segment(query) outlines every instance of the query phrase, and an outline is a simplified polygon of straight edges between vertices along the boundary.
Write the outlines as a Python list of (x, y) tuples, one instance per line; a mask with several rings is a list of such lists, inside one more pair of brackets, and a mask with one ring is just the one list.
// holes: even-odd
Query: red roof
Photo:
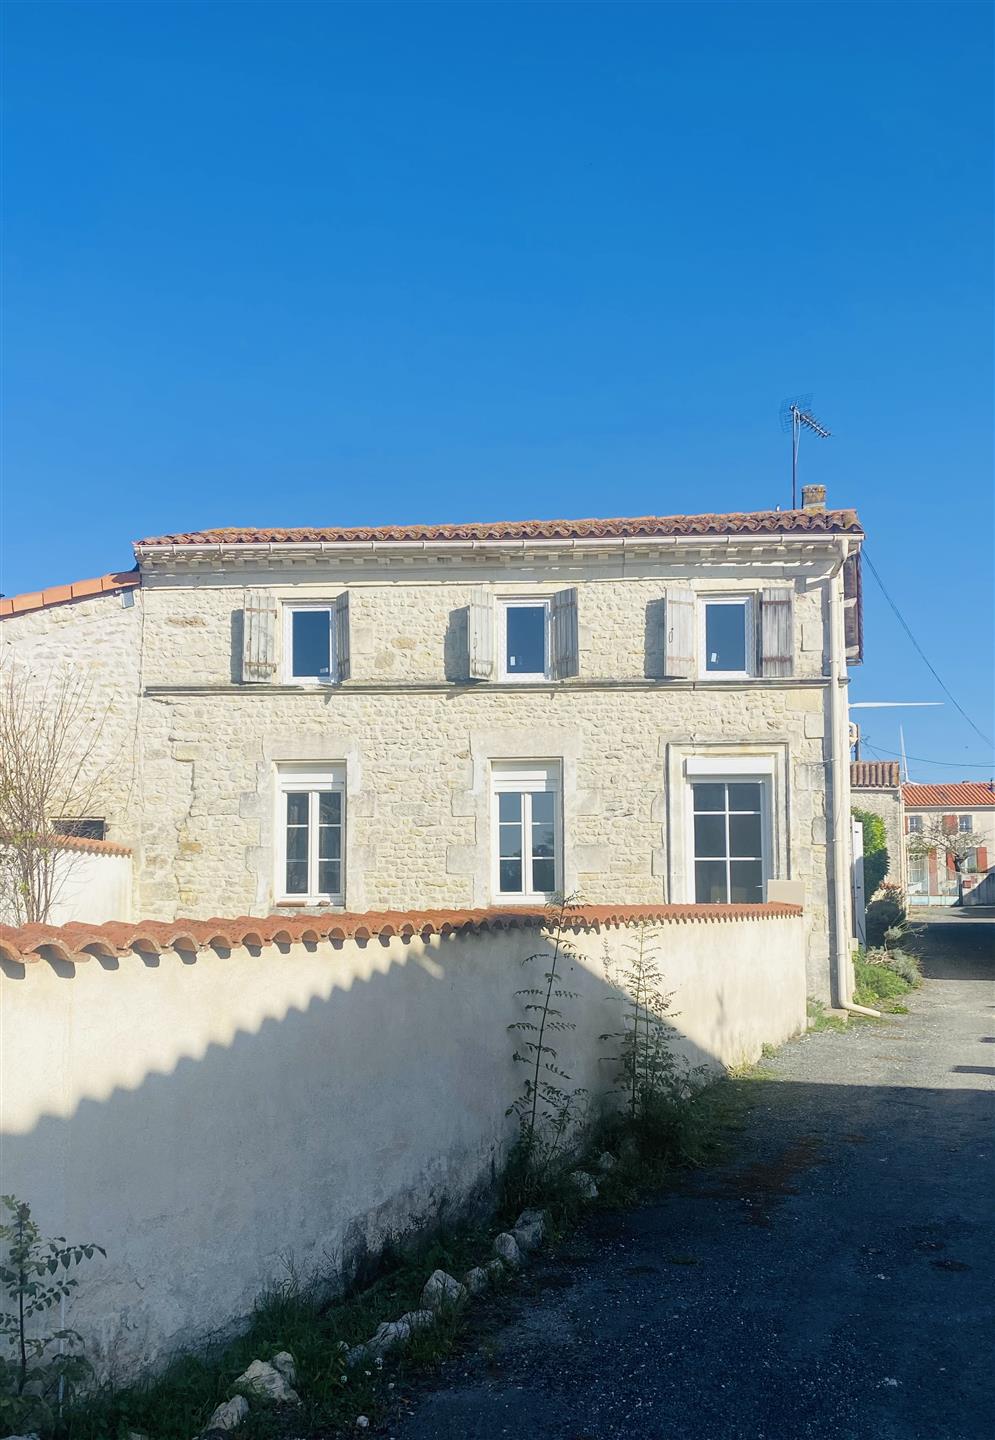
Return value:
[(900, 784), (900, 765), (898, 761), (853, 761), (850, 766), (851, 784), (852, 788), (897, 788)]
[(124, 572), (114, 572), (101, 576), (43, 590), (0, 599), (0, 618), (10, 616), (109, 593), (116, 593), (140, 586), (140, 576), (137, 569)]
[(612, 538), (645, 538), (740, 533), (774, 534), (862, 532), (855, 510), (818, 511), (797, 510), (630, 518), (477, 522), (461, 524), (431, 524), (344, 528), (272, 528), (232, 527), (151, 537), (136, 542), (136, 551), (149, 546), (224, 545), (271, 543), (339, 543), (407, 541), (462, 541)]
[[(38, 961), (48, 950), (71, 963), (84, 962), (97, 955), (111, 956), (173, 949), (184, 954), (203, 950), (330, 940), (403, 937), (539, 928), (549, 919), (545, 910), (496, 907), (472, 910), (438, 910), (352, 914), (334, 912), (311, 916), (185, 920), (127, 923), (0, 926), (0, 957), (21, 964)], [(800, 906), (774, 902), (759, 905), (671, 905), (585, 906), (569, 912), (568, 923), (572, 929), (593, 930), (635, 923), (721, 923), (737, 920), (763, 920), (789, 918), (803, 914)]]
[(995, 786), (990, 782), (963, 781), (944, 784), (929, 784), (907, 783), (902, 786), (902, 794), (906, 807), (915, 807), (961, 809), (974, 809), (995, 807)]

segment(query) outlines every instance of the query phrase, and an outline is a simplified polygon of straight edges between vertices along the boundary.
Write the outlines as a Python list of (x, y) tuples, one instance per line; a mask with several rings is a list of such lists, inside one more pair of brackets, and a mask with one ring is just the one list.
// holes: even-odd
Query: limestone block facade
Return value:
[[(530, 814), (535, 844), (555, 854), (534, 872), (592, 903), (693, 902), (704, 875), (719, 876), (723, 858), (701, 861), (696, 835), (722, 825), (695, 817), (694, 785), (725, 784), (726, 808), (751, 784), (760, 819), (724, 816), (726, 827), (760, 825), (763, 851), (727, 874), (801, 883), (810, 991), (823, 996), (846, 990), (833, 968), (848, 947), (850, 891), (835, 884), (850, 815), (845, 689), (847, 605), (845, 570), (862, 539), (853, 511), (708, 518), (710, 531), (672, 534), (667, 522), (604, 522), (607, 535), (500, 535), (491, 540), (367, 531), (368, 540), (310, 538), (317, 532), (272, 532), (290, 539), (248, 541), (236, 531), (139, 543), (140, 588), (12, 613), (4, 621), (3, 656), (43, 678), (61, 665), (83, 667), (94, 677), (104, 749), (117, 760), (106, 803), (107, 835), (134, 851), (134, 915), (152, 919), (291, 912), (316, 904), (362, 909), (461, 908), (516, 901), (501, 891), (503, 853), (529, 834), (505, 818)], [(480, 613), (504, 616), (504, 601), (552, 601), (566, 592), (571, 674), (501, 679), (500, 653), (487, 678), (470, 678)], [(296, 681), (289, 676), (289, 607), (334, 605), (345, 595), (346, 669), (336, 680)], [(747, 660), (740, 674), (707, 671), (704, 604), (746, 601)], [(310, 874), (334, 875), (324, 896), (288, 894), (288, 863), (297, 842), (310, 847)], [(247, 680), (247, 628), (256, 609), (271, 616), (265, 678)], [(774, 609), (785, 617), (779, 658), (761, 655)], [(610, 526), (658, 526), (657, 533), (611, 533)], [(310, 790), (334, 799), (304, 814)], [(485, 637), (500, 652), (504, 631)], [(304, 807), (293, 839), (293, 806)], [(324, 866), (317, 846), (339, 857)]]

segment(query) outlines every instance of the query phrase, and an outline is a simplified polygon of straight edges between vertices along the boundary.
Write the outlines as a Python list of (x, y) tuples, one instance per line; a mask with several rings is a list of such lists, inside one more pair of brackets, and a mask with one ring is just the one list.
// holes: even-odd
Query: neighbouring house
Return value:
[[(902, 789), (906, 836), (927, 833), (938, 820), (947, 831), (974, 834), (983, 842), (972, 848), (961, 867), (964, 890), (969, 891), (984, 878), (995, 852), (995, 782), (962, 781), (936, 784), (904, 783)], [(913, 904), (952, 903), (958, 896), (957, 874), (952, 855), (944, 854), (933, 848), (923, 855), (909, 854), (907, 860), (908, 892)]]
[(107, 797), (105, 838), (133, 852), (132, 907), (140, 919), (537, 904), (555, 892), (579, 892), (589, 903), (755, 903), (770, 897), (804, 897), (809, 989), (824, 998), (847, 999), (850, 983), (849, 814), (846, 665), (860, 659), (859, 520), (853, 510), (826, 510), (823, 487), (810, 486), (800, 511), (597, 520), (363, 528), (225, 529), (154, 537), (135, 543), (136, 570), (2, 601), (4, 657), (42, 677), (61, 664), (87, 667), (105, 698), (100, 754), (115, 757), (115, 788)]
[(884, 877), (886, 881), (904, 886), (906, 874), (905, 836), (906, 828), (899, 761), (874, 761), (856, 760), (850, 764), (850, 780), (853, 808), (878, 815), (884, 823), (888, 856), (888, 869)]

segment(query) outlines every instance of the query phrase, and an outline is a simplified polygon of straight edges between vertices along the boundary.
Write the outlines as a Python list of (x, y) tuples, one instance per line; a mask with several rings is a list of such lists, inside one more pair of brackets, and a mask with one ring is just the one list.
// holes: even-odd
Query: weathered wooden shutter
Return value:
[(273, 683), (277, 671), (276, 644), (277, 607), (273, 594), (267, 591), (245, 590), (243, 605), (242, 662), (242, 682), (247, 683)]
[(349, 616), (349, 599), (348, 592), (343, 592), (334, 601), (334, 639), (335, 657), (334, 672), (336, 681), (340, 683), (350, 678), (350, 639)]
[(664, 678), (692, 678), (694, 669), (694, 633), (695, 599), (693, 591), (680, 589), (668, 589), (664, 606)]
[(494, 672), (495, 646), (495, 613), (493, 595), (481, 588), (473, 590), (468, 608), (468, 675), (474, 679), (491, 679)]
[(555, 593), (550, 600), (550, 674), (552, 679), (563, 679), (577, 676), (579, 671), (578, 605), (576, 588), (570, 588)]
[(860, 664), (863, 659), (863, 628), (861, 558), (857, 551), (846, 559), (843, 566), (844, 640), (847, 664)]
[(793, 675), (794, 663), (793, 619), (793, 595), (789, 589), (768, 588), (762, 591), (760, 613), (760, 674), (766, 677), (787, 677)]

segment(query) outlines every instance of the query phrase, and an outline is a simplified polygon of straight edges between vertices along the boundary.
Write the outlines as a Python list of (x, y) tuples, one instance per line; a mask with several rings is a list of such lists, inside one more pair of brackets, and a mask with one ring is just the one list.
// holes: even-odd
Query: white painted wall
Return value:
[[(3, 1188), (29, 1201), (44, 1232), (103, 1243), (109, 1254), (88, 1264), (66, 1320), (82, 1332), (99, 1373), (124, 1373), (236, 1324), (291, 1255), (303, 1272), (333, 1273), (366, 1245), (491, 1181), (513, 1132), (504, 1112), (524, 1079), (507, 1026), (522, 1014), (514, 993), (544, 968), (520, 963), (542, 944), (534, 931), (344, 944), (180, 956), (174, 952), (78, 965), (5, 965), (1, 985)], [(806, 991), (803, 919), (758, 917), (655, 925), (684, 1053), (695, 1063), (735, 1065), (758, 1058), (763, 1042), (779, 1043), (804, 1028)], [(639, 933), (633, 925), (575, 936), (582, 957), (571, 975), (577, 1030), (562, 1037), (560, 1061), (575, 1083), (603, 1094), (611, 1076), (598, 1035), (617, 1028), (619, 996), (603, 979), (602, 945), (619, 958)]]
[(59, 855), (56, 865), (55, 898), (48, 917), (48, 924), (61, 925), (74, 921), (98, 924), (113, 920), (128, 920), (132, 919), (131, 896), (132, 863), (131, 856), (68, 850)]

